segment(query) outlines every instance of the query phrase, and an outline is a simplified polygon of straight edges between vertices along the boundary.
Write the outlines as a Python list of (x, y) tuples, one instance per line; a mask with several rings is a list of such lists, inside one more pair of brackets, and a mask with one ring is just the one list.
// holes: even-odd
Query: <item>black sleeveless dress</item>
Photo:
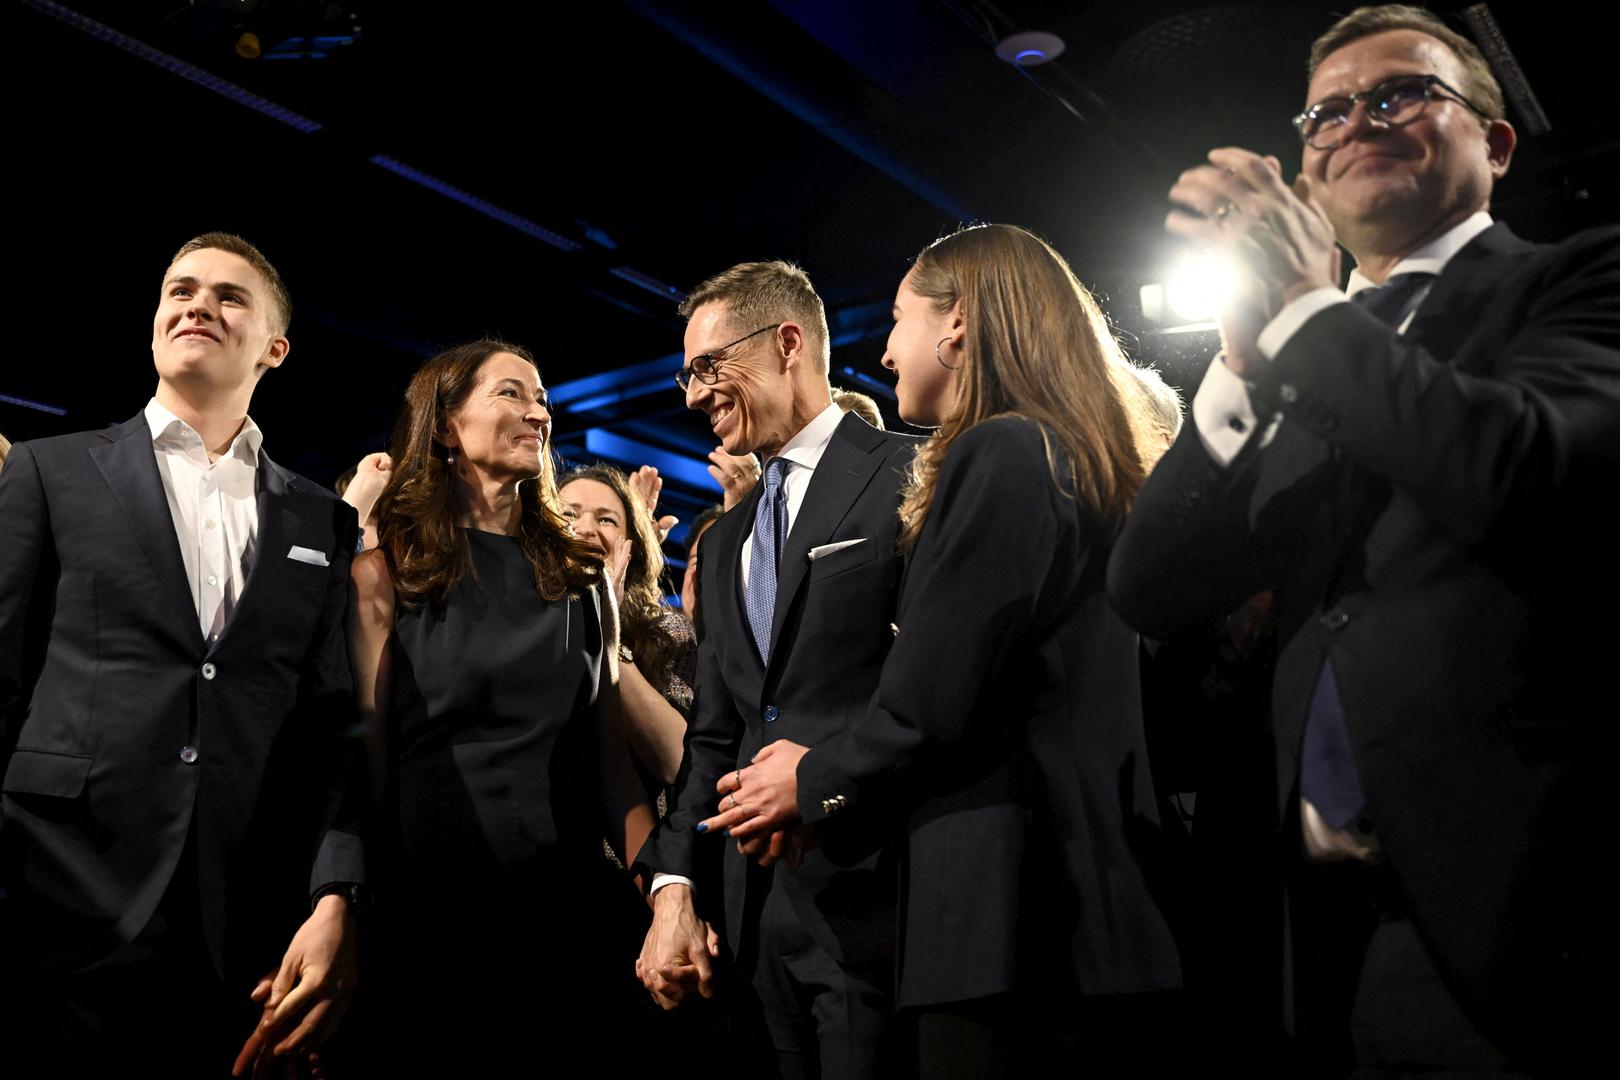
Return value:
[(396, 610), (388, 717), (390, 841), (378, 885), (383, 1010), (401, 1053), (417, 1066), (443, 1052), (461, 1067), (533, 1056), (540, 1037), (549, 1057), (570, 1043), (588, 1044), (597, 1030), (618, 1030), (646, 1009), (633, 967), (646, 923), (646, 907), (632, 881), (601, 858), (604, 823), (594, 702), (604, 652), (597, 591), (550, 602), (538, 596), (531, 570), (514, 538), (467, 529), (473, 570), (442, 603)]

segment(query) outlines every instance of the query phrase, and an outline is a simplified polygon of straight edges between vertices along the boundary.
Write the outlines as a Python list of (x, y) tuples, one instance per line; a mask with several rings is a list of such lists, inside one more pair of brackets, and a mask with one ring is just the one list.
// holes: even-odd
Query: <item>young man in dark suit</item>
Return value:
[(165, 275), (151, 339), (158, 389), (141, 414), (114, 428), (20, 444), (0, 477), (0, 762), (4, 767), (0, 863), (8, 899), (7, 981), (28, 991), (7, 1016), (25, 1036), (5, 1039), (8, 1062), (36, 1057), (72, 1073), (145, 1057), (179, 1075), (225, 1075), (241, 1046), (243, 1068), (280, 1045), (311, 1048), (335, 1025), (355, 983), (353, 890), (363, 878), (357, 837), (332, 827), (351, 689), (343, 635), (348, 566), (358, 535), (354, 512), (326, 490), (274, 464), (247, 409), (259, 379), (288, 355), (286, 289), (265, 256), (238, 236), (210, 232), (182, 246)]
[[(1472, 44), (1420, 9), (1392, 5), (1352, 12), (1313, 48), (1300, 179), (1285, 185), (1276, 161), (1233, 148), (1215, 150), (1174, 187), (1170, 231), (1231, 255), (1247, 280), (1223, 323), (1225, 350), (1203, 379), (1189, 427), (1145, 486), (1111, 564), (1111, 593), (1129, 621), (1153, 636), (1198, 624), (1262, 589), (1277, 589), (1282, 643), (1272, 704), (1283, 841), (1290, 863), (1294, 1018), (1308, 1075), (1562, 1071), (1578, 1066), (1603, 1029), (1596, 1013), (1612, 952), (1599, 876), (1601, 738), (1613, 721), (1615, 631), (1602, 617), (1618, 597), (1609, 542), (1582, 526), (1591, 506), (1613, 497), (1620, 472), (1620, 229), (1591, 230), (1552, 247), (1524, 243), (1488, 215), (1492, 187), (1507, 169), (1516, 141), (1490, 68)], [(1340, 290), (1335, 238), (1357, 259), (1347, 298)]]
[(743, 770), (761, 746), (781, 738), (816, 743), (864, 715), (893, 636), (892, 621), (901, 568), (896, 541), (899, 492), (917, 440), (877, 430), (832, 403), (828, 381), (829, 341), (823, 306), (803, 272), (784, 262), (740, 264), (700, 285), (684, 302), (686, 364), (679, 377), (690, 407), (704, 411), (729, 455), (757, 453), (764, 464), (763, 482), (705, 533), (699, 585), (704, 618), (694, 710), (675, 808), (642, 850), (637, 864), (652, 873), (654, 920), (637, 970), (656, 999), (669, 1008), (690, 992), (712, 995), (714, 978), (707, 929), (697, 912), (712, 864), (722, 860), (724, 929), (737, 963), (738, 995), (757, 1004), (783, 1076), (869, 1077), (881, 1074), (891, 1012), (896, 868), (876, 844), (835, 858), (820, 850), (764, 868), (752, 865), (720, 835), (700, 835), (694, 827), (715, 812), (720, 775)]

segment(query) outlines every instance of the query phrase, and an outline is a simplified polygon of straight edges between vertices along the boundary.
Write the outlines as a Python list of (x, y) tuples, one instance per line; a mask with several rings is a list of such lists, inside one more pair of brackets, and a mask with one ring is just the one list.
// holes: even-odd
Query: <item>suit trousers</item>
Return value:
[(1346, 862), (1300, 868), (1294, 900), (1300, 1075), (1315, 1077), (1349, 1076), (1362, 1080), (1420, 1075), (1459, 1080), (1468, 1077), (1521, 1077), (1506, 1056), (1481, 1035), (1443, 982), (1419, 936), (1392, 870), (1387, 866)]
[[(7, 1067), (21, 1066), (15, 1075), (160, 1075), (211, 1080), (229, 1076), (234, 1058), (262, 1013), (248, 998), (249, 987), (227, 989), (207, 952), (200, 915), (194, 844), (187, 844), (175, 873), (154, 915), (135, 938), (108, 956), (61, 970), (32, 971), (7, 988), (19, 997), (7, 1019), (20, 1025), (4, 1042)], [(19, 910), (11, 932), (27, 933), (28, 898), (14, 895), (10, 903)]]
[[(1164, 1038), (1166, 1032), (1190, 1031), (1184, 1000), (1179, 990), (1129, 995), (1082, 996), (1070, 988), (1043, 986), (1016, 992), (907, 1010), (906, 1018), (915, 1034), (918, 1076), (927, 1080), (1034, 1080), (1083, 1077), (1093, 1080), (1133, 1080), (1140, 1077), (1199, 1075), (1208, 1061), (1195, 1059), (1181, 1040)], [(1229, 1063), (1242, 1071), (1251, 1063)]]
[(892, 968), (886, 963), (878, 971), (844, 966), (827, 953), (804, 928), (784, 889), (777, 887), (774, 872), (760, 905), (754, 955), (744, 961), (753, 995), (757, 1000), (782, 1080), (813, 1080), (818, 1077), (859, 1080), (900, 1075), (895, 1057), (897, 1042), (893, 1037)]

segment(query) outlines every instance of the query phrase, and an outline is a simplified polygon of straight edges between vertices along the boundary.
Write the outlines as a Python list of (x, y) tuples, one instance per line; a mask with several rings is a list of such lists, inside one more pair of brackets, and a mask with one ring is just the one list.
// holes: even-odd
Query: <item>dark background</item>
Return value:
[[(661, 466), (669, 510), (685, 519), (719, 495), (701, 468), (713, 439), (670, 381), (680, 362), (679, 294), (738, 260), (783, 257), (807, 268), (827, 302), (834, 335), (834, 383), (872, 393), (895, 422), (882, 355), (893, 291), (917, 249), (963, 220), (1014, 221), (1049, 238), (1099, 296), (1131, 354), (1190, 390), (1214, 346), (1210, 332), (1167, 333), (1141, 316), (1138, 286), (1161, 279), (1174, 252), (1161, 230), (1169, 184), (1214, 145), (1237, 144), (1299, 163), (1289, 119), (1302, 105), (1306, 50), (1347, 3), (1208, 4), (1147, 0), (1128, 5), (1005, 0), (998, 5), (940, 0), (528, 3), (271, 0), (9, 0), (4, 9), (8, 249), (14, 272), (9, 338), (0, 354), (0, 430), (17, 440), (120, 422), (151, 395), (150, 330), (162, 270), (180, 242), (207, 229), (235, 230), (260, 245), (285, 276), (295, 301), (290, 360), (258, 390), (253, 409), (276, 459), (323, 483), (386, 441), (402, 387), (421, 359), (447, 345), (491, 332), (530, 346), (556, 399), (557, 446), (566, 458)], [(1542, 135), (1510, 108), (1524, 141), (1494, 210), (1524, 234), (1541, 240), (1620, 215), (1620, 121), (1606, 77), (1616, 63), (1603, 34), (1577, 20), (1573, 4), (1488, 5), (1551, 125)], [(1068, 48), (1053, 64), (1020, 70), (993, 55), (997, 38), (1029, 28), (1058, 33)], [(259, 58), (236, 55), (244, 31), (258, 36)]]

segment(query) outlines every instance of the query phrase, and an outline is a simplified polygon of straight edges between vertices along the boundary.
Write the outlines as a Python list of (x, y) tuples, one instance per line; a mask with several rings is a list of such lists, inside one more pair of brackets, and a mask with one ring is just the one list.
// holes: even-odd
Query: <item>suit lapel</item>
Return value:
[(758, 666), (759, 660), (747, 622), (739, 581), (743, 542), (751, 532), (753, 520), (764, 485), (756, 485), (744, 501), (725, 513), (724, 528), (717, 524), (704, 538), (705, 545), (713, 539), (712, 563), (706, 549), (700, 553), (700, 566), (712, 566), (714, 570), (707, 583), (703, 601), (704, 621), (710, 632), (723, 634), (722, 640), (737, 643), (738, 654), (748, 654)]
[[(1503, 278), (1512, 263), (1535, 251), (1535, 246), (1517, 238), (1503, 223), (1497, 223), (1482, 233), (1453, 256), (1416, 313), (1404, 337), (1428, 348), (1437, 355), (1445, 355), (1477, 328), (1481, 312), (1490, 310), (1491, 298), (1500, 293)], [(1453, 366), (1466, 371), (1478, 364), (1491, 362), (1491, 353), (1482, 350), (1477, 361), (1466, 355), (1455, 355)]]
[(173, 518), (157, 465), (149, 427), (143, 415), (139, 415), (114, 431), (102, 433), (111, 441), (90, 451), (91, 457), (130, 521), (134, 535), (173, 609), (187, 630), (189, 638), (200, 646), (203, 640), (195, 603), (180, 551)]
[(285, 563), (293, 538), (318, 532), (304, 521), (304, 500), (298, 490), (296, 478), (270, 460), (261, 447), (255, 472), (257, 527), (252, 565), (230, 617), (214, 646), (214, 652), (222, 647), (249, 612), (267, 597), (274, 598), (278, 592), (278, 584), (286, 570)]
[(829, 540), (886, 458), (871, 451), (882, 445), (882, 436), (857, 417), (848, 414), (838, 426), (812, 476), (810, 484), (783, 547), (770, 639), (773, 657), (787, 612), (809, 571), (808, 551)]

